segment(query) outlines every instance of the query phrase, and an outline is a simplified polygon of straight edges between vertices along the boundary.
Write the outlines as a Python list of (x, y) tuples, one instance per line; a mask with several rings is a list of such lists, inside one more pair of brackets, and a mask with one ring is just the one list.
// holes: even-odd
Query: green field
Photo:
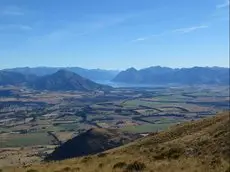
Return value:
[(137, 99), (135, 100), (131, 100), (127, 101), (121, 105), (125, 106), (123, 107), (137, 107), (141, 105), (144, 106), (152, 107), (156, 107), (157, 105), (161, 105), (161, 103), (155, 102), (149, 102)]
[(11, 134), (4, 138), (1, 138), (0, 141), (0, 148), (11, 147), (22, 147), (27, 146), (44, 145), (49, 145), (51, 143), (52, 137), (48, 136), (47, 133), (30, 133), (28, 134)]
[(180, 122), (184, 122), (187, 120), (185, 119), (181, 117), (182, 118), (168, 117), (144, 117), (146, 118), (141, 118), (148, 121), (153, 122), (157, 124), (173, 124), (171, 123), (175, 124)]
[(58, 125), (58, 128), (60, 128), (60, 130), (67, 130), (65, 131), (74, 130), (75, 131), (79, 129), (79, 124), (75, 123), (70, 123), (72, 124), (62, 124)]
[(0, 127), (0, 133), (6, 132), (10, 132), (12, 130), (8, 129), (10, 128)]

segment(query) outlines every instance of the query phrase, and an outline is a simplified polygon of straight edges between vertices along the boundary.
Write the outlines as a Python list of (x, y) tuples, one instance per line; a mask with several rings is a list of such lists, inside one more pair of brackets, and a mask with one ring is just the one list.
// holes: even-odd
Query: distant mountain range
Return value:
[(27, 75), (19, 73), (8, 71), (0, 71), (0, 85), (23, 85), (38, 90), (42, 90), (61, 91), (75, 90), (82, 91), (86, 91), (103, 90), (107, 90), (111, 88), (110, 86), (102, 85), (94, 82), (88, 79), (84, 78), (77, 74), (73, 72), (65, 70), (60, 70), (56, 72), (56, 73), (48, 75), (42, 76), (31, 75), (31, 74)]
[(184, 68), (176, 69), (165, 67), (156, 66), (138, 70), (134, 68), (130, 68), (126, 70), (119, 73), (118, 71), (108, 70), (94, 69), (90, 70), (76, 67), (68, 68), (51, 68), (47, 67), (29, 68), (21, 68), (7, 69), (0, 71), (0, 85), (13, 85), (24, 84), (33, 88), (37, 89), (60, 90), (82, 90), (105, 89), (104, 85), (97, 84), (92, 81), (102, 81), (101, 83), (108, 83), (103, 81), (111, 81), (114, 83), (132, 84), (137, 86), (140, 85), (166, 85), (171, 84), (194, 85), (229, 85), (229, 68), (215, 67), (202, 67)]
[(198, 84), (196, 85), (203, 84), (225, 84), (225, 85), (229, 84), (229, 68), (213, 67), (196, 67), (190, 68), (172, 69), (172, 68), (156, 66), (157, 67), (152, 67), (139, 70), (137, 70), (134, 68), (130, 68), (125, 71), (120, 72), (113, 80), (115, 82), (134, 84), (184, 84), (189, 85)]
[(111, 70), (93, 69), (86, 69), (78, 67), (39, 67), (31, 68), (27, 67), (23, 67), (21, 68), (16, 68), (8, 69), (4, 69), (4, 71), (7, 71), (20, 73), (26, 75), (30, 75), (43, 76), (53, 74), (60, 70), (67, 70), (75, 73), (85, 78), (96, 81), (99, 80), (111, 80), (120, 72), (116, 70)]

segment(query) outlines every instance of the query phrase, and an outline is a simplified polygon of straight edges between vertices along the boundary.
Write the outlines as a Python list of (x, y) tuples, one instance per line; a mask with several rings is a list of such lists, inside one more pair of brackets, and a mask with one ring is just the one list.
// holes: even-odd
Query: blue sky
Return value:
[(6, 68), (28, 66), (32, 67), (37, 66), (76, 66), (88, 68), (123, 69), (133, 66), (137, 68), (141, 68), (158, 65), (172, 67), (213, 66), (229, 66), (229, 0), (111, 0), (0, 0), (0, 68)]

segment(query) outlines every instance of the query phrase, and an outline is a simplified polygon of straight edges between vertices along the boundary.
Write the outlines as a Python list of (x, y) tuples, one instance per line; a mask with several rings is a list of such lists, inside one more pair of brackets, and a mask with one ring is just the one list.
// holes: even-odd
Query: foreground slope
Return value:
[(13, 171), (24, 172), (28, 171), (39, 172), (53, 172), (72, 171), (91, 172), (96, 171), (101, 172), (118, 171), (123, 172), (127, 171), (129, 172), (140, 171), (163, 172), (178, 172), (182, 171), (187, 172), (210, 172), (214, 171), (219, 172), (229, 172), (230, 168), (229, 169), (230, 137), (230, 132), (229, 113), (224, 113), (214, 117), (194, 122), (190, 122), (172, 127), (169, 131), (161, 132), (157, 134), (153, 134), (129, 144), (97, 155), (73, 159), (45, 164), (40, 164), (29, 167), (25, 167), (10, 169), (3, 169), (3, 171)]

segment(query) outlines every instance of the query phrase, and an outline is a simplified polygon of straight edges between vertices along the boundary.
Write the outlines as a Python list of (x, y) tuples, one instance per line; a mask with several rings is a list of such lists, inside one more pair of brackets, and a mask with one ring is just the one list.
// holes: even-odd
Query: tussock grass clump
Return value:
[(66, 167), (64, 168), (60, 171), (67, 172), (71, 171), (71, 168), (70, 167)]
[(90, 161), (92, 158), (92, 157), (87, 156), (85, 157), (81, 160), (82, 163), (86, 163)]
[(101, 163), (97, 166), (100, 168), (101, 168), (105, 165), (102, 163)]
[(161, 153), (158, 154), (153, 157), (157, 160), (170, 159), (177, 159), (184, 154), (184, 149), (179, 147), (173, 147), (175, 146), (171, 147), (168, 149), (162, 149)]
[(73, 168), (71, 167), (65, 167), (60, 170), (53, 171), (56, 172), (75, 172), (80, 171), (80, 168), (78, 167)]
[(127, 165), (125, 172), (138, 172), (143, 171), (146, 167), (146, 165), (145, 164), (141, 162), (136, 161), (132, 163)]
[(120, 162), (116, 163), (113, 167), (113, 169), (121, 168), (120, 169), (127, 167), (126, 166), (128, 165), (124, 162)]
[(107, 153), (101, 153), (96, 156), (100, 158), (102, 157), (106, 157), (107, 155)]
[(39, 171), (34, 169), (31, 169), (27, 170), (27, 172), (37, 172)]
[(225, 172), (230, 172), (230, 165), (226, 170)]
[(221, 163), (221, 159), (217, 157), (213, 157), (210, 161), (209, 164), (210, 166), (215, 167), (220, 165)]

